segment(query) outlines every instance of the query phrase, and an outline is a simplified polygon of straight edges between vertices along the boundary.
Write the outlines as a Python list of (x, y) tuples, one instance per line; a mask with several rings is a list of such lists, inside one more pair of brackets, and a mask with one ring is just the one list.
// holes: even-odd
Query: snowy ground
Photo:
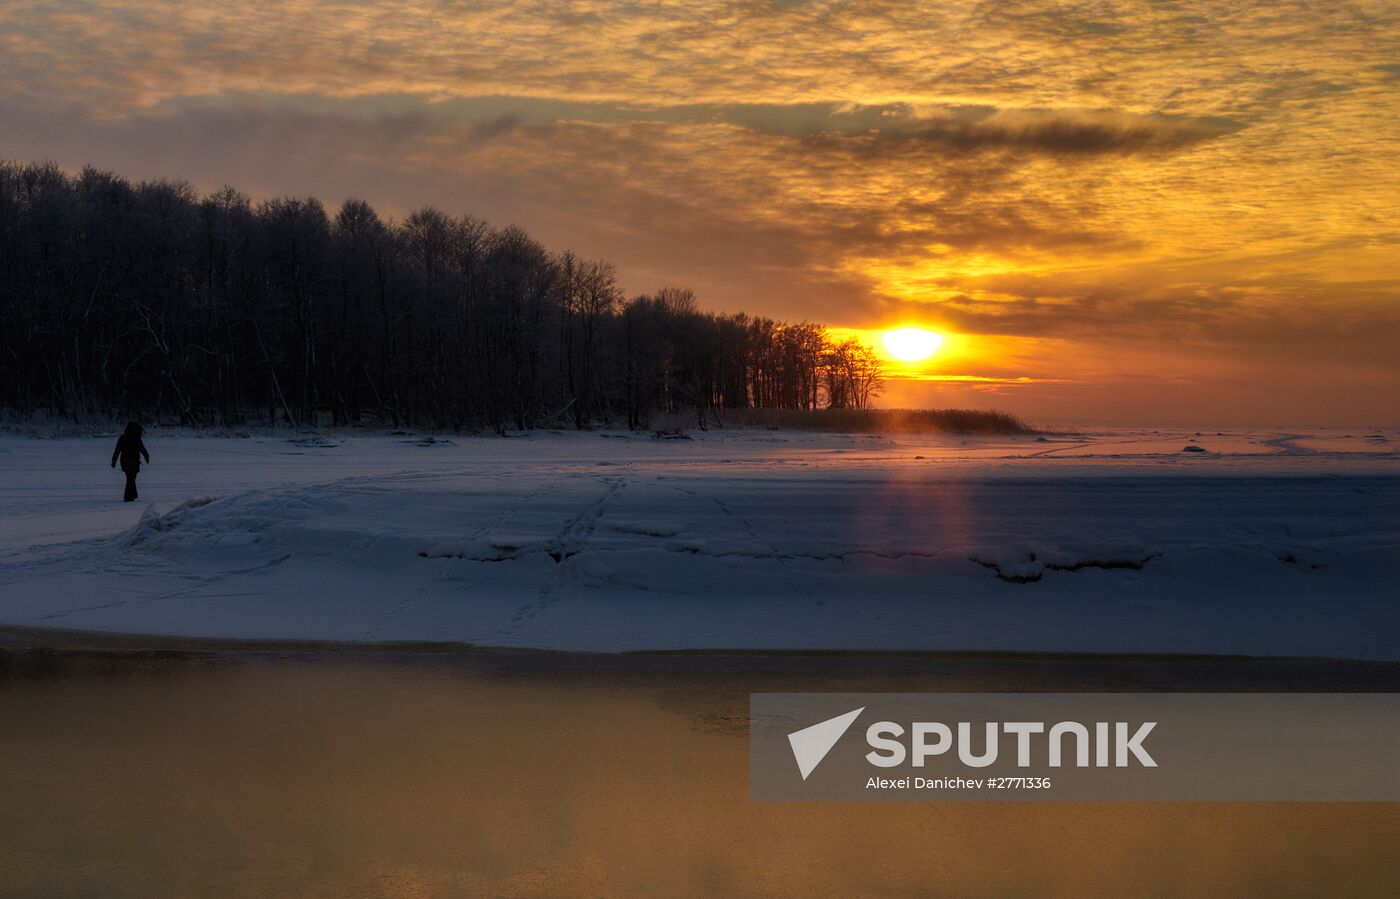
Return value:
[(670, 440), (620, 433), (539, 433), (511, 438), (341, 434), (320, 438), (147, 436), (154, 463), (141, 473), (139, 502), (120, 503), (121, 476), (107, 467), (112, 439), (43, 440), (0, 434), (0, 624), (200, 636), (378, 641), (441, 640), (505, 646), (603, 650), (674, 648), (844, 648), (1242, 653), (1400, 659), (1400, 435), (1394, 432), (1196, 433), (1142, 430), (1069, 437), (972, 438), (723, 431)]

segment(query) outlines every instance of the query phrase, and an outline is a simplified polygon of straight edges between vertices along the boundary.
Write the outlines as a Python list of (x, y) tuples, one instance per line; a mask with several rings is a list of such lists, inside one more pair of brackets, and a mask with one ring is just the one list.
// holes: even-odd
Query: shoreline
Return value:
[(736, 650), (709, 649), (611, 652), (587, 652), (420, 642), (381, 643), (201, 638), (7, 626), (0, 626), (0, 681), (10, 678), (123, 674), (178, 666), (311, 665), (377, 666), (387, 669), (432, 672), (470, 677), (659, 686), (695, 685), (725, 693), (801, 690), (972, 692), (1400, 692), (1400, 662), (1306, 657), (1185, 654), (982, 651)]

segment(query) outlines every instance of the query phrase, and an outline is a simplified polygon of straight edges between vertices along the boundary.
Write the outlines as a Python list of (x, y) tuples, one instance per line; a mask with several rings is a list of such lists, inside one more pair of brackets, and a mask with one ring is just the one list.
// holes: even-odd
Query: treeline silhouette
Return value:
[(91, 167), (72, 177), (52, 164), (0, 164), (0, 404), (27, 414), (42, 410), (69, 416), (158, 413), (191, 425), (261, 420), (299, 424), (376, 422), (447, 428), (525, 429), (544, 424), (617, 422), (639, 429), (657, 412), (691, 412), (702, 425), (727, 409), (866, 409), (881, 387), (880, 360), (858, 340), (834, 343), (820, 325), (703, 312), (691, 290), (671, 287), (626, 299), (610, 263), (549, 252), (519, 227), (494, 228), (480, 220), (424, 207), (400, 221), (384, 220), (364, 201), (350, 200), (332, 215), (314, 198), (281, 197), (256, 203), (230, 187), (202, 197), (180, 181), (133, 182)]

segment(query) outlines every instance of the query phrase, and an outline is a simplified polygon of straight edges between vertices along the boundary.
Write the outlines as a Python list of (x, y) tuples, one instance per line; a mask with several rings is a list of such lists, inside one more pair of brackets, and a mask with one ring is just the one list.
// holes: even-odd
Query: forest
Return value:
[(624, 296), (611, 263), (548, 250), (518, 226), (496, 228), (475, 217), (422, 207), (399, 221), (382, 217), (365, 201), (350, 199), (332, 214), (316, 198), (280, 197), (256, 202), (229, 186), (202, 197), (187, 182), (164, 180), (138, 182), (89, 167), (73, 176), (53, 164), (0, 163), (0, 405), (23, 417), (40, 412), (69, 417), (166, 416), (188, 426), (256, 422), (294, 425), (361, 424), (504, 430), (609, 424), (645, 429), (657, 413), (688, 413), (699, 427), (722, 421), (725, 410), (866, 410), (882, 387), (881, 357), (858, 340), (833, 341), (820, 324), (703, 311), (689, 289), (665, 286), (650, 294)]

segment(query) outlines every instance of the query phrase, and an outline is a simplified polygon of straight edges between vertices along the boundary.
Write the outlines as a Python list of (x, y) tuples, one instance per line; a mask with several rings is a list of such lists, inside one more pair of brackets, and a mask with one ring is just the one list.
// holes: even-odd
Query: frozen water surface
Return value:
[(347, 432), (315, 436), (206, 437), (153, 431), (137, 503), (120, 503), (121, 477), (107, 466), (112, 440), (0, 437), (0, 624), (191, 636), (379, 641), (420, 640), (580, 650), (719, 648), (998, 650), (1228, 653), (1400, 659), (1400, 435), (1390, 431), (1222, 432), (1141, 429), (1090, 434), (1003, 438), (722, 430), (673, 441), (622, 432), (538, 433), (508, 438)]

